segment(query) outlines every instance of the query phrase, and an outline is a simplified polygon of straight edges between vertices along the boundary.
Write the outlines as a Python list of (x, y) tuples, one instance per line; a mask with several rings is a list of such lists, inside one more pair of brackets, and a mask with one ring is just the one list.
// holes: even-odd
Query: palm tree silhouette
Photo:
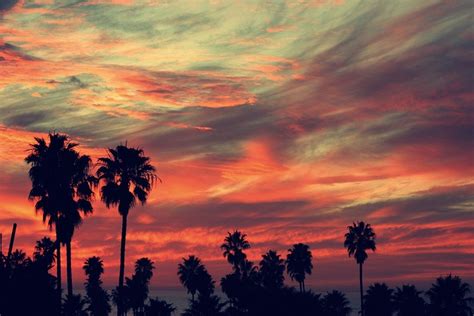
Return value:
[(105, 316), (109, 314), (111, 310), (111, 307), (109, 303), (109, 296), (106, 291), (102, 287), (102, 283), (101, 276), (104, 272), (103, 263), (100, 257), (93, 256), (87, 259), (84, 264), (83, 268), (87, 277), (85, 285), (86, 291), (86, 301), (89, 305), (87, 309), (90, 312), (91, 316)]
[(417, 290), (415, 286), (411, 285), (404, 285), (400, 288), (398, 286), (393, 294), (393, 301), (395, 313), (398, 316), (425, 315), (426, 306), (425, 302), (420, 295), (422, 292)]
[(35, 246), (35, 250), (33, 254), (33, 260), (38, 264), (45, 270), (47, 271), (51, 269), (54, 263), (56, 258), (55, 253), (55, 243), (48, 237), (43, 237), (42, 239), (37, 241)]
[(393, 310), (393, 305), (392, 296), (393, 290), (389, 288), (385, 283), (374, 283), (376, 284), (370, 285), (365, 296), (364, 307), (365, 315), (370, 316), (392, 316)]
[(57, 286), (60, 302), (61, 300), (61, 264), (60, 245), (62, 241), (67, 246), (67, 267), (68, 293), (72, 298), (71, 241), (74, 229), (80, 221), (79, 210), (86, 214), (92, 212), (92, 207), (90, 200), (93, 194), (90, 185), (94, 182), (94, 178), (89, 175), (89, 169), (91, 161), (89, 156), (79, 154), (75, 149), (78, 144), (71, 142), (68, 136), (56, 133), (49, 133), (49, 144), (42, 138), (35, 138), (36, 143), (31, 145), (31, 153), (24, 159), (31, 167), (28, 173), (32, 183), (32, 187), (28, 198), (36, 200), (35, 208), (37, 212), (42, 210), (43, 222), (47, 222), (51, 230), (54, 225), (56, 230)]
[(439, 277), (429, 290), (426, 293), (430, 301), (429, 307), (430, 315), (437, 316), (445, 316), (449, 315), (460, 316), (471, 316), (473, 312), (469, 304), (474, 300), (468, 296), (470, 292), (470, 285), (464, 282), (457, 276), (452, 276), (451, 274), (445, 277)]
[(266, 254), (262, 255), (262, 259), (259, 264), (260, 268), (259, 269), (260, 278), (263, 286), (269, 289), (278, 289), (283, 287), (285, 266), (284, 261), (274, 250), (269, 250)]
[(178, 274), (180, 282), (187, 288), (187, 292), (191, 294), (192, 298), (192, 301), (194, 301), (194, 297), (197, 290), (198, 284), (197, 285), (200, 271), (203, 267), (199, 258), (195, 257), (194, 255), (190, 255), (187, 259), (183, 257), (183, 263), (178, 265)]
[(312, 254), (310, 250), (309, 251), (309, 246), (301, 243), (297, 243), (289, 251), (286, 262), (287, 268), (287, 272), (290, 276), (292, 280), (296, 280), (299, 284), (300, 288), (300, 292), (305, 292), (305, 286), (304, 282), (305, 280), (306, 274), (311, 274), (313, 269), (312, 260)]
[[(119, 213), (122, 217), (122, 226), (120, 256), (119, 285), (118, 293), (121, 295), (124, 281), (125, 257), (126, 234), (127, 228), (127, 219), (130, 209), (135, 205), (137, 200), (144, 204), (146, 203), (148, 196), (157, 177), (155, 173), (155, 169), (150, 163), (150, 158), (145, 156), (143, 150), (138, 148), (127, 147), (127, 145), (119, 145), (114, 149), (108, 148), (108, 157), (99, 158), (99, 168), (97, 172), (98, 179), (105, 183), (101, 189), (101, 198), (107, 207), (118, 205), (118, 209)], [(121, 316), (122, 312), (119, 299), (118, 311), (118, 315)]]
[(130, 306), (133, 309), (134, 315), (141, 315), (144, 311), (145, 306), (145, 302), (148, 297), (149, 289), (149, 283), (153, 275), (154, 263), (148, 258), (141, 258), (136, 261), (135, 266), (135, 272), (132, 276), (132, 278), (126, 278), (126, 284), (127, 284)]
[(178, 265), (178, 274), (180, 282), (186, 287), (188, 293), (190, 293), (192, 297), (191, 300), (194, 302), (195, 295), (198, 290), (202, 294), (211, 293), (214, 288), (214, 284), (211, 277), (205, 268), (200, 259), (193, 255), (190, 255), (187, 259), (183, 257), (183, 263)]
[(222, 316), (228, 314), (223, 313), (222, 310), (226, 304), (220, 302), (220, 298), (216, 295), (205, 295), (199, 294), (197, 300), (191, 302), (190, 306), (184, 312), (181, 316)]
[(348, 250), (349, 257), (353, 255), (356, 261), (359, 266), (359, 274), (360, 296), (361, 312), (361, 316), (364, 316), (363, 291), (363, 264), (368, 257), (366, 250), (376, 251), (376, 244), (375, 240), (376, 236), (370, 224), (366, 224), (362, 221), (355, 224), (354, 222), (352, 226), (348, 226), (348, 231), (345, 235), (344, 247)]
[(350, 308), (350, 304), (346, 297), (343, 293), (336, 290), (331, 291), (333, 292), (329, 292), (322, 298), (323, 314), (326, 316), (350, 316), (352, 309)]
[(148, 316), (171, 316), (174, 312), (176, 309), (173, 305), (169, 303), (164, 300), (160, 300), (157, 296), (155, 299), (151, 298), (149, 303), (150, 304), (145, 307), (145, 315)]
[(62, 315), (67, 316), (88, 316), (88, 314), (85, 309), (85, 302), (79, 294), (77, 295), (71, 295), (67, 294), (62, 307)]
[(224, 238), (224, 243), (220, 246), (223, 251), (223, 256), (226, 257), (228, 262), (232, 265), (234, 270), (238, 274), (242, 273), (241, 272), (242, 267), (247, 257), (243, 250), (250, 249), (250, 245), (246, 238), (247, 234), (243, 234), (237, 230), (232, 233), (228, 232), (228, 235)]

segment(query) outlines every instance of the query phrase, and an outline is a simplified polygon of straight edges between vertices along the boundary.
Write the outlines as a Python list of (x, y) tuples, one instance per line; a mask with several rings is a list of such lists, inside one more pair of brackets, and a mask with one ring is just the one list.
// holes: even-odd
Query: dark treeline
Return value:
[[(32, 186), (28, 198), (35, 201), (35, 208), (49, 228), (55, 232), (55, 241), (46, 237), (36, 243), (35, 250), (31, 258), (19, 249), (6, 256), (0, 253), (0, 316), (61, 315), (67, 316), (86, 315), (100, 316), (111, 314), (111, 303), (117, 307), (117, 315), (172, 315), (177, 309), (161, 298), (149, 298), (149, 286), (155, 267), (151, 258), (141, 258), (135, 262), (134, 273), (129, 277), (125, 277), (125, 257), (128, 215), (137, 203), (145, 204), (155, 182), (159, 180), (154, 167), (142, 149), (121, 145), (108, 149), (107, 156), (101, 158), (94, 164), (89, 156), (80, 154), (77, 150), (78, 143), (72, 143), (67, 135), (50, 133), (47, 140), (37, 137), (25, 161), (30, 165), (29, 174)], [(218, 281), (226, 299), (215, 294), (216, 283), (200, 259), (191, 254), (178, 265), (178, 277), (190, 296), (189, 305), (182, 316), (247, 315), (304, 316), (308, 315), (346, 316), (353, 310), (343, 292), (335, 290), (321, 295), (306, 288), (305, 279), (313, 270), (313, 257), (309, 246), (303, 243), (293, 244), (284, 258), (274, 250), (269, 250), (257, 264), (247, 259), (246, 251), (250, 246), (245, 234), (236, 231), (228, 233), (221, 247), (224, 256), (231, 267), (231, 272)], [(439, 277), (426, 293), (419, 292), (412, 284), (391, 290), (385, 283), (374, 283), (365, 292), (363, 285), (363, 266), (368, 257), (367, 251), (376, 251), (376, 236), (370, 224), (357, 222), (347, 228), (343, 245), (358, 264), (361, 316), (408, 315), (451, 316), (472, 316), (469, 285), (456, 276)], [(83, 218), (93, 213), (94, 188), (98, 189), (101, 201), (108, 207), (116, 207), (122, 222), (118, 286), (110, 293), (103, 288), (101, 277), (104, 272), (103, 261), (98, 257), (89, 257), (82, 265), (86, 277), (84, 298), (74, 292), (72, 281), (72, 239)], [(67, 291), (62, 288), (61, 248), (66, 247), (66, 269)], [(298, 289), (285, 285), (285, 274), (298, 285)], [(91, 173), (95, 165), (97, 172)]]
[[(251, 247), (244, 234), (237, 231), (228, 234), (221, 247), (224, 256), (231, 266), (232, 271), (220, 279), (220, 287), (227, 298), (222, 298), (215, 294), (216, 283), (201, 260), (192, 254), (178, 264), (177, 275), (190, 296), (188, 306), (181, 316), (232, 316), (236, 315), (315, 316), (351, 316), (352, 309), (348, 300), (343, 292), (336, 290), (320, 294), (307, 289), (303, 285), (307, 275), (313, 271), (312, 254), (308, 245), (299, 243), (292, 246), (284, 259), (274, 249), (264, 253), (258, 265), (248, 260), (245, 251)], [(121, 305), (124, 315), (145, 316), (159, 316), (174, 315), (176, 310), (172, 303), (156, 297), (149, 297), (149, 286), (155, 267), (154, 262), (148, 258), (138, 259), (135, 263), (134, 273), (126, 278), (121, 294), (118, 287), (110, 293), (103, 288), (101, 276), (104, 272), (103, 261), (98, 257), (91, 257), (84, 261), (83, 269), (86, 277), (84, 298), (79, 294), (65, 295), (60, 305), (57, 301), (57, 278), (51, 273), (56, 262), (55, 243), (47, 236), (36, 243), (35, 251), (30, 259), (22, 250), (15, 250), (10, 257), (0, 255), (0, 316), (21, 315), (66, 315), (103, 316), (111, 314), (111, 305)], [(429, 290), (423, 293), (414, 286), (406, 284), (392, 289), (384, 283), (376, 283), (369, 286), (363, 296), (364, 316), (468, 316), (472, 315), (470, 292), (470, 286), (456, 276), (448, 275), (436, 279)], [(285, 285), (285, 274), (298, 283), (298, 288)]]

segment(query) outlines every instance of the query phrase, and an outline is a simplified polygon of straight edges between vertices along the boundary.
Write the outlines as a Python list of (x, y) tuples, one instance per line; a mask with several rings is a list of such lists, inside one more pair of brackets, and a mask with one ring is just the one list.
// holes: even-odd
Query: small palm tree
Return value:
[(197, 290), (198, 284), (197, 285), (200, 272), (203, 268), (200, 259), (194, 256), (195, 255), (190, 255), (187, 259), (183, 257), (183, 263), (178, 265), (178, 274), (180, 281), (186, 288), (188, 293), (190, 293), (192, 297), (192, 301), (194, 301), (194, 297)]
[(155, 299), (150, 299), (149, 306), (148, 304), (145, 308), (145, 315), (148, 316), (171, 316), (173, 312), (177, 309), (173, 306), (174, 305), (169, 303), (164, 300), (160, 300), (157, 296)]
[(55, 242), (48, 237), (43, 237), (42, 239), (36, 242), (35, 250), (33, 254), (33, 258), (34, 262), (38, 263), (43, 268), (47, 271), (51, 269), (55, 261)]
[(94, 256), (87, 259), (84, 264), (83, 268), (87, 277), (85, 285), (86, 291), (86, 301), (88, 304), (87, 312), (88, 310), (92, 316), (105, 316), (109, 314), (111, 310), (111, 307), (109, 301), (110, 297), (106, 291), (102, 287), (102, 283), (101, 276), (104, 272), (103, 263), (99, 257)]
[(430, 315), (437, 316), (453, 315), (454, 316), (468, 316), (472, 315), (472, 310), (469, 303), (474, 299), (468, 296), (470, 292), (470, 285), (464, 282), (457, 276), (449, 275), (445, 277), (439, 277), (427, 293), (426, 293), (430, 301), (429, 305)]
[(287, 272), (290, 276), (292, 280), (296, 280), (299, 284), (300, 288), (300, 292), (305, 292), (305, 286), (304, 282), (305, 280), (306, 274), (311, 274), (313, 269), (312, 260), (312, 254), (310, 250), (309, 251), (309, 246), (301, 243), (297, 243), (289, 251), (286, 262), (287, 268)]
[(269, 250), (266, 254), (262, 255), (262, 259), (259, 265), (260, 266), (259, 271), (260, 277), (262, 284), (265, 288), (272, 289), (278, 289), (283, 287), (285, 266), (284, 261), (274, 250)]
[[(127, 219), (130, 209), (135, 205), (137, 200), (143, 204), (146, 203), (148, 196), (157, 177), (155, 173), (155, 169), (150, 162), (150, 158), (145, 156), (142, 149), (129, 147), (126, 145), (120, 145), (113, 149), (108, 149), (108, 157), (99, 158), (99, 167), (97, 171), (98, 180), (105, 182), (101, 189), (101, 198), (107, 207), (114, 206), (118, 206), (118, 211), (122, 218), (122, 226), (120, 256), (119, 285), (118, 294), (123, 292), (119, 289), (123, 287), (124, 280), (125, 258), (126, 233), (127, 229)], [(121, 316), (122, 312), (119, 299), (118, 311), (118, 315)]]
[(422, 292), (417, 290), (415, 286), (411, 285), (403, 285), (401, 288), (397, 287), (393, 295), (393, 301), (395, 313), (398, 316), (425, 315), (426, 306), (425, 302), (420, 295)]
[(364, 316), (363, 291), (363, 265), (365, 261), (368, 257), (367, 250), (376, 251), (376, 242), (375, 240), (376, 236), (370, 224), (366, 224), (362, 221), (355, 224), (354, 222), (352, 226), (348, 226), (348, 231), (345, 235), (344, 247), (348, 250), (349, 257), (353, 255), (356, 261), (359, 266), (359, 274), (360, 296), (361, 312), (361, 316)]
[(194, 301), (195, 295), (197, 291), (203, 294), (212, 292), (214, 288), (214, 284), (211, 277), (207, 271), (199, 258), (191, 254), (187, 259), (183, 257), (183, 263), (178, 265), (178, 274), (180, 281), (186, 288), (188, 293), (190, 293), (192, 297), (191, 300)]
[(350, 304), (346, 297), (343, 293), (336, 290), (331, 291), (333, 292), (329, 292), (322, 298), (322, 305), (325, 316), (350, 316), (352, 309), (350, 308)]
[(392, 296), (393, 290), (388, 287), (385, 283), (375, 283), (369, 287), (365, 296), (363, 297), (365, 298), (364, 305), (365, 315), (370, 316), (392, 316), (393, 311), (393, 307)]
[(85, 302), (82, 298), (80, 294), (76, 295), (72, 294), (74, 295), (66, 295), (63, 306), (62, 307), (62, 315), (67, 316), (88, 316), (88, 314), (85, 309)]
[(153, 275), (154, 263), (150, 259), (146, 258), (141, 258), (136, 261), (135, 266), (135, 273), (133, 274), (131, 279), (126, 278), (126, 282), (129, 296), (130, 306), (133, 309), (134, 315), (138, 315), (144, 312), (145, 305), (145, 301), (147, 300), (149, 292), (149, 283)]
[(220, 246), (223, 251), (223, 256), (227, 258), (227, 260), (233, 267), (234, 271), (238, 274), (240, 274), (242, 267), (242, 265), (245, 261), (247, 257), (243, 250), (249, 249), (250, 245), (246, 238), (247, 234), (243, 234), (237, 230), (232, 233), (228, 232), (228, 235), (224, 238), (224, 243)]

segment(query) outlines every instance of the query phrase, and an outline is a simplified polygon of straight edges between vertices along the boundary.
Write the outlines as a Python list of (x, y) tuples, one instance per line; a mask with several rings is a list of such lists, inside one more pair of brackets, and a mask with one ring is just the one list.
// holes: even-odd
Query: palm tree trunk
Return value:
[(58, 236), (59, 235), (58, 231), (57, 222), (56, 224), (56, 258), (57, 278), (57, 283), (58, 299), (59, 303), (58, 307), (61, 306), (62, 300), (61, 271), (61, 255), (60, 251), (61, 247), (60, 242)]
[(359, 270), (360, 292), (360, 300), (361, 316), (364, 316), (363, 296), (363, 271), (362, 267), (363, 263), (359, 263)]
[(68, 241), (66, 244), (67, 265), (67, 285), (68, 295), (71, 296), (73, 295), (72, 274), (72, 267), (71, 248), (71, 241)]
[(302, 282), (299, 282), (299, 288), (301, 294), (302, 292)]
[(303, 293), (305, 292), (305, 284), (303, 279), (302, 283)]
[(126, 241), (127, 219), (127, 215), (123, 215), (122, 218), (122, 229), (121, 238), (120, 259), (119, 281), (119, 303), (117, 307), (117, 314), (118, 316), (122, 316), (122, 304), (123, 298), (121, 297), (123, 293), (124, 274), (125, 264), (125, 249)]

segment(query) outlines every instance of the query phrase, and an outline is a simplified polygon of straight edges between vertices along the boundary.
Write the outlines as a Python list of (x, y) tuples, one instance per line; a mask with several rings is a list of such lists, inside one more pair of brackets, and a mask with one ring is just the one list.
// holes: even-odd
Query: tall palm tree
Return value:
[(192, 301), (194, 301), (195, 294), (198, 289), (200, 285), (199, 283), (203, 273), (205, 269), (199, 258), (191, 254), (187, 259), (183, 257), (183, 263), (178, 264), (178, 271), (177, 273), (179, 277), (180, 282), (186, 287), (188, 293), (190, 293), (192, 297)]
[(445, 277), (439, 277), (429, 290), (426, 293), (430, 301), (429, 308), (432, 316), (443, 316), (447, 315), (460, 316), (468, 316), (472, 315), (472, 310), (469, 303), (474, 299), (468, 296), (470, 292), (470, 285), (464, 282), (457, 276), (449, 275)]
[(242, 271), (242, 266), (245, 262), (247, 256), (244, 252), (244, 250), (249, 249), (250, 245), (246, 238), (247, 234), (243, 234), (237, 230), (232, 233), (228, 232), (228, 235), (224, 238), (224, 243), (220, 246), (223, 251), (223, 256), (227, 258), (227, 260), (233, 267), (234, 271), (238, 274)]
[(270, 249), (266, 254), (262, 255), (262, 259), (259, 264), (260, 268), (259, 269), (260, 278), (263, 286), (269, 289), (278, 289), (283, 287), (285, 266), (284, 261), (276, 251)]
[(422, 291), (418, 291), (414, 285), (404, 285), (400, 288), (398, 286), (393, 294), (393, 301), (395, 313), (398, 316), (423, 315), (425, 314), (426, 305), (424, 300), (421, 296)]
[(286, 262), (287, 268), (287, 272), (290, 276), (292, 280), (296, 280), (299, 284), (300, 288), (300, 292), (305, 292), (305, 286), (304, 282), (305, 280), (306, 274), (311, 274), (313, 269), (312, 260), (312, 254), (310, 250), (308, 245), (300, 243), (293, 245), (293, 248), (289, 249)]
[(361, 314), (361, 316), (364, 316), (363, 291), (363, 265), (365, 261), (368, 257), (367, 250), (376, 251), (376, 236), (370, 224), (366, 224), (362, 221), (355, 224), (354, 222), (352, 226), (348, 226), (348, 231), (345, 235), (344, 247), (348, 250), (349, 257), (353, 255), (356, 261), (359, 266), (359, 275)]
[(49, 144), (42, 138), (35, 138), (36, 143), (31, 145), (31, 153), (24, 159), (31, 167), (28, 173), (32, 183), (32, 188), (29, 194), (30, 199), (36, 200), (35, 208), (37, 212), (41, 211), (43, 215), (43, 222), (47, 222), (50, 228), (55, 227), (56, 232), (57, 286), (60, 302), (61, 300), (61, 259), (60, 250), (61, 242), (67, 245), (67, 262), (68, 294), (72, 297), (71, 241), (74, 229), (80, 222), (80, 217), (77, 212), (81, 211), (85, 214), (92, 212), (92, 205), (90, 201), (93, 194), (91, 186), (95, 179), (88, 174), (91, 161), (89, 156), (79, 154), (75, 149), (79, 144), (71, 142), (67, 135), (55, 133), (49, 133)]
[[(118, 211), (122, 218), (122, 229), (121, 238), (119, 279), (118, 292), (121, 296), (124, 280), (125, 258), (126, 233), (127, 229), (127, 219), (130, 209), (135, 205), (137, 200), (143, 204), (146, 203), (148, 196), (157, 177), (155, 173), (155, 169), (150, 163), (150, 158), (145, 156), (142, 149), (129, 147), (126, 145), (119, 145), (114, 149), (108, 149), (108, 157), (99, 158), (99, 167), (97, 174), (99, 181), (103, 181), (104, 185), (101, 188), (101, 198), (108, 208), (111, 206), (118, 206)], [(120, 304), (118, 306), (118, 315), (121, 316), (122, 310)]]

